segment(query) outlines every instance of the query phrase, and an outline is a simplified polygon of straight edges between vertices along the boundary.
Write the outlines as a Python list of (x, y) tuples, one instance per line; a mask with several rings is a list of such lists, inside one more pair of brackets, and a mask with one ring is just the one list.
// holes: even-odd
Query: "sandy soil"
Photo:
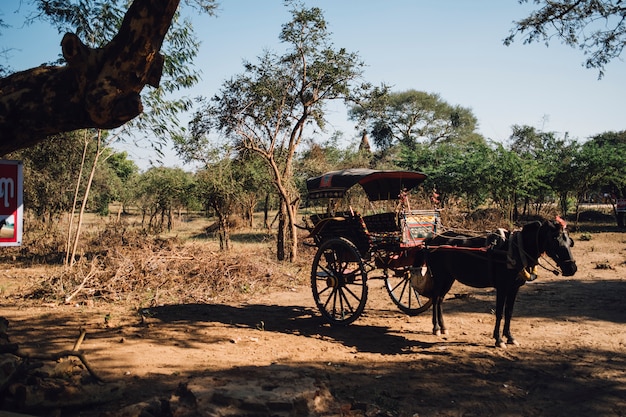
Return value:
[[(364, 314), (349, 327), (333, 327), (324, 323), (317, 312), (308, 285), (258, 296), (241, 303), (167, 305), (141, 310), (142, 315), (129, 307), (97, 306), (19, 306), (0, 298), (0, 315), (9, 318), (12, 340), (30, 351), (71, 348), (81, 327), (88, 331), (82, 347), (95, 370), (109, 381), (125, 383), (120, 399), (86, 409), (63, 411), (63, 415), (97, 416), (106, 410), (115, 415), (122, 407), (156, 397), (168, 398), (181, 382), (192, 391), (215, 392), (204, 415), (268, 415), (471, 416), (626, 416), (626, 233), (595, 233), (590, 241), (577, 240), (573, 251), (580, 269), (573, 278), (556, 277), (546, 271), (520, 291), (512, 329), (521, 346), (496, 349), (491, 336), (493, 325), (494, 291), (455, 285), (443, 305), (450, 333), (443, 338), (431, 335), (431, 311), (411, 318), (398, 311), (385, 292), (382, 281), (370, 281), (370, 294)], [(316, 405), (301, 412), (281, 407), (236, 409), (246, 402), (232, 400), (238, 388), (255, 398), (277, 393), (294, 398), (306, 391), (316, 398)]]

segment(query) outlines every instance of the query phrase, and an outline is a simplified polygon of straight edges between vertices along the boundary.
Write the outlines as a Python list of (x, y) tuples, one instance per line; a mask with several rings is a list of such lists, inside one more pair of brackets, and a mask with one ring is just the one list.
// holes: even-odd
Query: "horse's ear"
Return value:
[(555, 221), (560, 225), (563, 230), (565, 230), (567, 226), (567, 223), (561, 217), (557, 215)]

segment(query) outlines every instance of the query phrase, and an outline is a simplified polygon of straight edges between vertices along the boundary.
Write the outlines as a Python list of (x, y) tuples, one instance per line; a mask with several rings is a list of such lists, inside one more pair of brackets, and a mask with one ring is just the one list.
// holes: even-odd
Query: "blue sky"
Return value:
[[(521, 38), (507, 48), (502, 42), (516, 20), (526, 16), (532, 5), (519, 5), (517, 0), (389, 0), (384, 2), (371, 0), (307, 0), (304, 4), (321, 8), (328, 23), (334, 45), (357, 53), (366, 64), (364, 78), (374, 84), (387, 83), (396, 91), (414, 89), (438, 94), (448, 103), (470, 108), (479, 121), (479, 132), (487, 138), (502, 141), (510, 136), (512, 124), (527, 125), (583, 141), (593, 134), (626, 129), (623, 109), (626, 96), (626, 64), (620, 59), (607, 65), (605, 77), (598, 81), (598, 71), (584, 68), (582, 52), (554, 41), (547, 48), (544, 44), (522, 45)], [(202, 44), (197, 66), (202, 73), (203, 82), (186, 94), (212, 96), (218, 91), (223, 81), (242, 71), (242, 60), (254, 61), (265, 49), (280, 50), (278, 36), (282, 24), (290, 20), (290, 13), (281, 0), (222, 0), (216, 17), (194, 16), (193, 21)], [(3, 0), (0, 10), (3, 19), (15, 27), (2, 30), (0, 48), (12, 47), (10, 65), (16, 70), (26, 69), (56, 58), (60, 52), (60, 35), (45, 25), (21, 27), (23, 14), (14, 14), (20, 0)], [(358, 136), (341, 105), (329, 108), (330, 138), (333, 129), (342, 131), (347, 140)], [(152, 157), (145, 149), (124, 147), (144, 170)], [(171, 166), (183, 166), (171, 153), (164, 163)]]

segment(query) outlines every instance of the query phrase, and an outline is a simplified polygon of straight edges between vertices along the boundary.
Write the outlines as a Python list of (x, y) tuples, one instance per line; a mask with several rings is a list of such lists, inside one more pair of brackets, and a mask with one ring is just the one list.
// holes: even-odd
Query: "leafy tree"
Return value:
[(134, 200), (135, 185), (139, 171), (139, 169), (133, 160), (128, 158), (128, 152), (116, 152), (105, 156), (107, 171), (107, 175), (102, 175), (105, 179), (97, 183), (107, 184), (110, 188), (110, 193), (108, 197), (108, 201), (117, 201), (121, 203), (120, 208), (121, 212), (117, 214), (126, 213), (127, 207)]
[(236, 179), (232, 161), (229, 157), (223, 157), (213, 164), (202, 170), (197, 173), (198, 193), (200, 200), (208, 207), (212, 208), (218, 220), (218, 233), (221, 250), (230, 250), (229, 218), (237, 202), (237, 197), (240, 193), (238, 184)]
[(386, 151), (398, 143), (408, 147), (414, 147), (419, 143), (434, 144), (447, 141), (460, 142), (471, 140), (476, 138), (477, 121), (471, 110), (458, 106), (451, 105), (441, 99), (439, 95), (413, 90), (395, 93), (379, 90), (378, 94), (372, 94), (368, 100), (364, 100), (350, 109), (350, 117), (366, 127), (372, 136), (374, 142), (380, 151)]
[(514, 125), (509, 139), (510, 143), (510, 150), (515, 153), (526, 162), (526, 169), (534, 169), (534, 172), (528, 172), (529, 180), (526, 185), (522, 215), (528, 214), (530, 204), (535, 205), (535, 213), (539, 213), (541, 208), (551, 197), (552, 189), (550, 185), (555, 175), (555, 170), (561, 168), (561, 161), (557, 159), (561, 154), (562, 146), (567, 138), (563, 141), (558, 140), (555, 133), (538, 131), (535, 127)]
[(507, 149), (501, 144), (497, 142), (491, 159), (486, 161), (491, 180), (485, 180), (492, 200), (511, 221), (515, 219), (517, 203), (520, 198), (524, 198), (527, 194), (528, 184), (533, 181), (536, 170), (535, 162), (531, 160), (524, 160), (516, 153)]
[[(626, 7), (621, 0), (532, 0), (539, 8), (523, 19), (516, 22), (508, 37), (504, 41), (505, 45), (510, 45), (517, 36), (523, 37), (525, 44), (542, 41), (548, 44), (554, 37), (568, 45), (581, 49), (587, 57), (585, 64), (587, 68), (599, 69), (599, 77), (603, 76), (605, 66), (611, 61), (620, 56), (626, 43)], [(521, 3), (529, 3), (529, 0), (517, 0)]]
[(315, 7), (308, 9), (300, 5), (289, 2), (292, 6), (292, 20), (283, 26), (279, 38), (287, 47), (286, 53), (280, 55), (267, 51), (260, 56), (257, 65), (249, 62), (244, 63), (245, 72), (234, 76), (224, 84), (221, 90), (200, 112), (194, 121), (192, 129), (196, 138), (214, 130), (231, 139), (237, 147), (257, 153), (267, 163), (281, 203), (278, 216), (277, 257), (294, 261), (297, 257), (297, 241), (296, 218), (299, 196), (293, 182), (293, 161), (302, 139), (316, 128), (323, 129), (325, 104), (330, 100), (345, 99), (351, 97), (351, 84), (361, 75), (363, 65), (354, 53), (349, 53), (344, 48), (334, 49), (321, 9)]
[[(626, 159), (626, 131), (620, 132), (607, 132), (595, 136), (589, 141), (582, 145), (577, 162), (577, 173), (580, 179), (578, 190), (578, 201), (582, 200), (586, 193), (593, 189), (606, 191), (614, 198), (626, 198), (626, 173), (624, 166)], [(619, 227), (624, 227), (624, 219), (622, 214), (615, 213)]]
[[(9, 158), (22, 160), (24, 164), (24, 206), (39, 219), (49, 223), (56, 222), (61, 214), (70, 211), (75, 185), (79, 179), (79, 169), (83, 153), (84, 141), (82, 130), (57, 135), (50, 140), (22, 150), (14, 152), (8, 155)], [(95, 148), (91, 147), (86, 154), (87, 160), (93, 160)]]
[[(238, 152), (228, 143), (220, 143), (216, 141), (210, 141), (208, 135), (200, 134), (192, 138), (177, 134), (174, 138), (174, 146), (179, 156), (187, 162), (199, 162), (202, 166), (202, 170), (208, 170), (214, 166), (223, 170), (227, 168), (228, 175), (219, 175), (222, 180), (233, 180), (232, 189), (238, 193), (232, 199), (242, 206), (242, 212), (250, 227), (253, 227), (253, 214), (258, 202), (262, 195), (266, 195), (273, 191), (271, 176), (263, 159), (257, 153), (241, 148)], [(224, 187), (229, 185), (224, 183)]]
[(158, 233), (166, 226), (168, 231), (172, 229), (174, 211), (194, 205), (196, 201), (196, 182), (193, 175), (178, 168), (154, 167), (139, 176), (138, 183), (138, 203), (143, 215), (142, 223), (145, 223), (145, 217), (149, 216), (148, 228)]
[(543, 183), (549, 185), (558, 198), (561, 215), (566, 216), (569, 210), (569, 199), (571, 194), (575, 189), (580, 177), (576, 169), (575, 164), (576, 159), (580, 151), (580, 144), (565, 137), (548, 143), (546, 147), (545, 157), (541, 161), (541, 166), (544, 171)]
[(243, 215), (249, 227), (253, 227), (254, 212), (260, 200), (265, 197), (266, 203), (264, 208), (265, 214), (265, 219), (264, 226), (268, 228), (268, 214), (269, 206), (268, 201), (269, 197), (274, 191), (271, 175), (264, 161), (258, 154), (243, 149), (233, 162), (233, 166), (234, 176), (240, 185), (238, 188), (239, 193), (237, 199), (242, 208)]

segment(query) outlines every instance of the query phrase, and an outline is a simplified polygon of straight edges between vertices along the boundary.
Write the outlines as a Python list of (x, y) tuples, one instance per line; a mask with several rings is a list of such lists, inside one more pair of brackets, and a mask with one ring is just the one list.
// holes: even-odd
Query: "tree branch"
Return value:
[(22, 148), (31, 146), (55, 134), (85, 128), (109, 129), (118, 127), (139, 115), (143, 110), (140, 93), (146, 84), (158, 87), (165, 59), (159, 52), (180, 0), (135, 0), (127, 12), (117, 35), (103, 48), (89, 48), (76, 35), (69, 33), (64, 36), (61, 43), (62, 53), (67, 62), (66, 66), (42, 66), (13, 74), (0, 80), (0, 155)]

